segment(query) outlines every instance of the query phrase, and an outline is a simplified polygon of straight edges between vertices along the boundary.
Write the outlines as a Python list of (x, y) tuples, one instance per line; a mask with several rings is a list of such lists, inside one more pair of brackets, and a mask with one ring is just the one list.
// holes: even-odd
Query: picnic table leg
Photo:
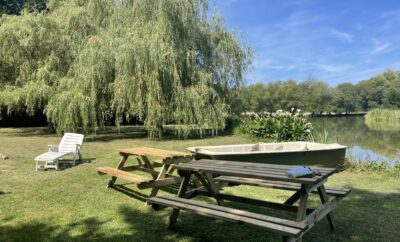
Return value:
[[(305, 185), (302, 185), (300, 191), (300, 200), (297, 215), (296, 221), (298, 221), (299, 222), (304, 220), (306, 216), (307, 206), (308, 198), (309, 194), (307, 192), (305, 188)], [(302, 238), (299, 238), (298, 241), (301, 242), (302, 240)]]
[[(177, 196), (183, 198), (185, 195), (187, 188), (189, 184), (190, 178), (192, 173), (190, 172), (185, 172), (178, 191)], [(175, 229), (175, 226), (177, 219), (179, 215), (180, 209), (173, 209), (169, 218), (169, 224), (168, 229), (173, 230)]]
[(283, 240), (281, 241), (286, 242), (294, 242), (297, 240), (295, 238), (287, 237), (288, 236), (283, 236)]
[[(126, 160), (128, 159), (128, 155), (123, 155), (117, 167), (117, 169), (121, 169), (125, 164)], [(118, 177), (112, 176), (107, 186), (107, 188), (109, 188), (113, 187), (115, 182), (117, 178)]]
[(207, 173), (205, 173), (205, 179), (200, 173), (196, 172), (194, 172), (195, 175), (202, 184), (207, 190), (210, 194), (214, 196), (218, 204), (218, 205), (222, 206), (224, 203), (222, 199), (220, 198), (218, 189), (217, 189), (211, 174)]
[(300, 199), (301, 191), (302, 190), (299, 190), (297, 191), (283, 203), (287, 205), (292, 205), (297, 201)]
[[(328, 197), (326, 193), (324, 185), (321, 186), (317, 188), (322, 204), (326, 203), (328, 201)], [(335, 231), (336, 227), (334, 221), (333, 215), (331, 212), (327, 214), (327, 218), (329, 222), (331, 230), (334, 231)]]
[[(154, 170), (154, 168), (151, 163), (147, 156), (138, 156), (140, 160), (145, 164), (143, 165), (149, 169)], [(157, 179), (157, 176), (152, 174), (152, 176), (154, 180)]]
[[(165, 178), (169, 167), (171, 165), (167, 164), (164, 164), (161, 169), (159, 174), (156, 179), (156, 180), (160, 180)], [(156, 196), (159, 190), (159, 187), (153, 187), (152, 191), (151, 192), (150, 197), (152, 197)]]
[(204, 174), (208, 182), (210, 187), (213, 191), (217, 199), (218, 204), (221, 206), (225, 205), (224, 204), (223, 198), (222, 200), (219, 195), (219, 190), (217, 186), (211, 173), (206, 173)]
[(176, 169), (174, 166), (170, 166), (170, 168), (167, 173), (168, 174), (172, 174)]
[(138, 162), (138, 165), (143, 166), (145, 165), (143, 163), (139, 156), (135, 156)]

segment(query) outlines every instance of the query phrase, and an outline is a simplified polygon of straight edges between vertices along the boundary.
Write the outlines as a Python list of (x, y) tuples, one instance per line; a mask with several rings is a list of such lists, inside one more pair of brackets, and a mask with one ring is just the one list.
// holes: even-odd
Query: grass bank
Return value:
[[(242, 143), (248, 141), (238, 136), (226, 136), (202, 139), (152, 141), (146, 138), (141, 127), (131, 127), (118, 134), (111, 130), (95, 137), (89, 137), (84, 145), (83, 154), (85, 159), (91, 159), (91, 163), (85, 163), (60, 171), (35, 172), (33, 157), (46, 150), (47, 144), (57, 144), (60, 138), (41, 129), (0, 129), (0, 152), (11, 157), (7, 160), (0, 160), (0, 241), (240, 241), (282, 241), (279, 236), (257, 229), (198, 216), (183, 212), (178, 221), (178, 233), (173, 233), (166, 230), (169, 210), (155, 212), (142, 201), (150, 190), (138, 190), (132, 185), (126, 185), (132, 190), (125, 194), (112, 189), (105, 189), (108, 177), (96, 175), (95, 166), (116, 166), (119, 159), (116, 149), (123, 147), (145, 146), (183, 151), (185, 147), (197, 145), (214, 145)], [(338, 228), (336, 233), (331, 233), (327, 221), (323, 220), (305, 235), (304, 241), (397, 241), (400, 236), (400, 221), (397, 217), (400, 212), (400, 175), (396, 173), (350, 172), (345, 171), (331, 177), (327, 185), (352, 188), (352, 192), (339, 206), (334, 212)], [(290, 196), (290, 192), (263, 189), (242, 186), (227, 189), (226, 191), (245, 196), (282, 202)], [(268, 210), (229, 202), (229, 206), (270, 214), (275, 212)], [(315, 203), (319, 198), (313, 196), (312, 199)], [(294, 217), (288, 214), (283, 217)], [(163, 195), (170, 191), (162, 191)]]
[(374, 130), (390, 130), (388, 131), (396, 130), (400, 130), (400, 110), (386, 109), (374, 109), (370, 111), (365, 115), (365, 122), (368, 127)]

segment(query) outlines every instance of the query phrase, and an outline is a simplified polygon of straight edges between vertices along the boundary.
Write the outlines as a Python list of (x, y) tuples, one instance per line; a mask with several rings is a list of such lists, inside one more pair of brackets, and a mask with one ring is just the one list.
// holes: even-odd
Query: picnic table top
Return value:
[(310, 168), (320, 171), (321, 175), (316, 175), (312, 177), (292, 178), (288, 177), (287, 173), (289, 170), (299, 166), (281, 165), (259, 163), (239, 162), (202, 159), (203, 160), (192, 161), (192, 162), (175, 165), (178, 170), (183, 170), (190, 171), (211, 173), (215, 174), (239, 177), (253, 178), (269, 180), (281, 181), (305, 184), (315, 184), (325, 179), (337, 171), (338, 170), (334, 168), (312, 167)]
[(167, 150), (153, 148), (145, 147), (135, 147), (133, 148), (128, 148), (118, 149), (118, 153), (125, 155), (130, 155), (149, 156), (153, 156), (158, 157), (164, 159), (166, 159), (171, 158), (169, 159), (178, 158), (187, 158), (192, 157), (191, 153), (182, 152)]

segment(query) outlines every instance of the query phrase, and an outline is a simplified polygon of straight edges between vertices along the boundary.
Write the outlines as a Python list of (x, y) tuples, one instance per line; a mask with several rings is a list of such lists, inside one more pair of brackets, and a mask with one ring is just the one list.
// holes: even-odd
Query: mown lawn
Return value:
[[(126, 185), (130, 189), (124, 193), (105, 188), (108, 180), (108, 176), (99, 176), (94, 169), (98, 166), (116, 166), (119, 159), (116, 149), (126, 147), (145, 146), (184, 151), (185, 147), (196, 145), (215, 145), (247, 142), (241, 137), (229, 136), (201, 139), (152, 141), (146, 138), (144, 132), (138, 128), (127, 128), (117, 135), (114, 131), (88, 138), (84, 144), (83, 154), (85, 159), (91, 159), (91, 163), (85, 163), (60, 171), (45, 171), (35, 172), (33, 158), (46, 150), (48, 144), (58, 144), (60, 138), (39, 128), (25, 128), (23, 129), (0, 129), (0, 152), (9, 155), (11, 159), (0, 161), (0, 241), (179, 241), (282, 241), (279, 236), (254, 228), (220, 221), (184, 212), (179, 217), (176, 234), (166, 230), (169, 210), (155, 212), (142, 201), (150, 190), (138, 190), (132, 185)], [(339, 206), (334, 213), (337, 224), (337, 233), (332, 233), (325, 218), (304, 236), (304, 241), (398, 241), (400, 237), (400, 174), (393, 175), (342, 172), (331, 177), (327, 185), (352, 188), (352, 192)], [(283, 202), (292, 193), (281, 191), (272, 191), (243, 186), (225, 189), (224, 191), (247, 196)], [(227, 204), (231, 206), (270, 214), (274, 211), (232, 203)], [(163, 193), (174, 192), (173, 188), (161, 192)], [(291, 217), (285, 213), (282, 217)]]

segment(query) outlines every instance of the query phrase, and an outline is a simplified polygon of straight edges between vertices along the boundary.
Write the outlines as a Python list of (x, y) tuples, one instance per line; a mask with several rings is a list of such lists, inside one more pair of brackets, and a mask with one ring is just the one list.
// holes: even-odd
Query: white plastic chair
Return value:
[(73, 155), (72, 165), (74, 166), (76, 161), (77, 155), (82, 162), (81, 150), (81, 146), (83, 142), (84, 136), (85, 135), (73, 133), (65, 133), (59, 145), (49, 145), (49, 151), (38, 156), (34, 159), (36, 163), (36, 171), (41, 168), (40, 161), (45, 162), (43, 168), (45, 169), (52, 168), (59, 169), (59, 159), (64, 156), (69, 155)]

